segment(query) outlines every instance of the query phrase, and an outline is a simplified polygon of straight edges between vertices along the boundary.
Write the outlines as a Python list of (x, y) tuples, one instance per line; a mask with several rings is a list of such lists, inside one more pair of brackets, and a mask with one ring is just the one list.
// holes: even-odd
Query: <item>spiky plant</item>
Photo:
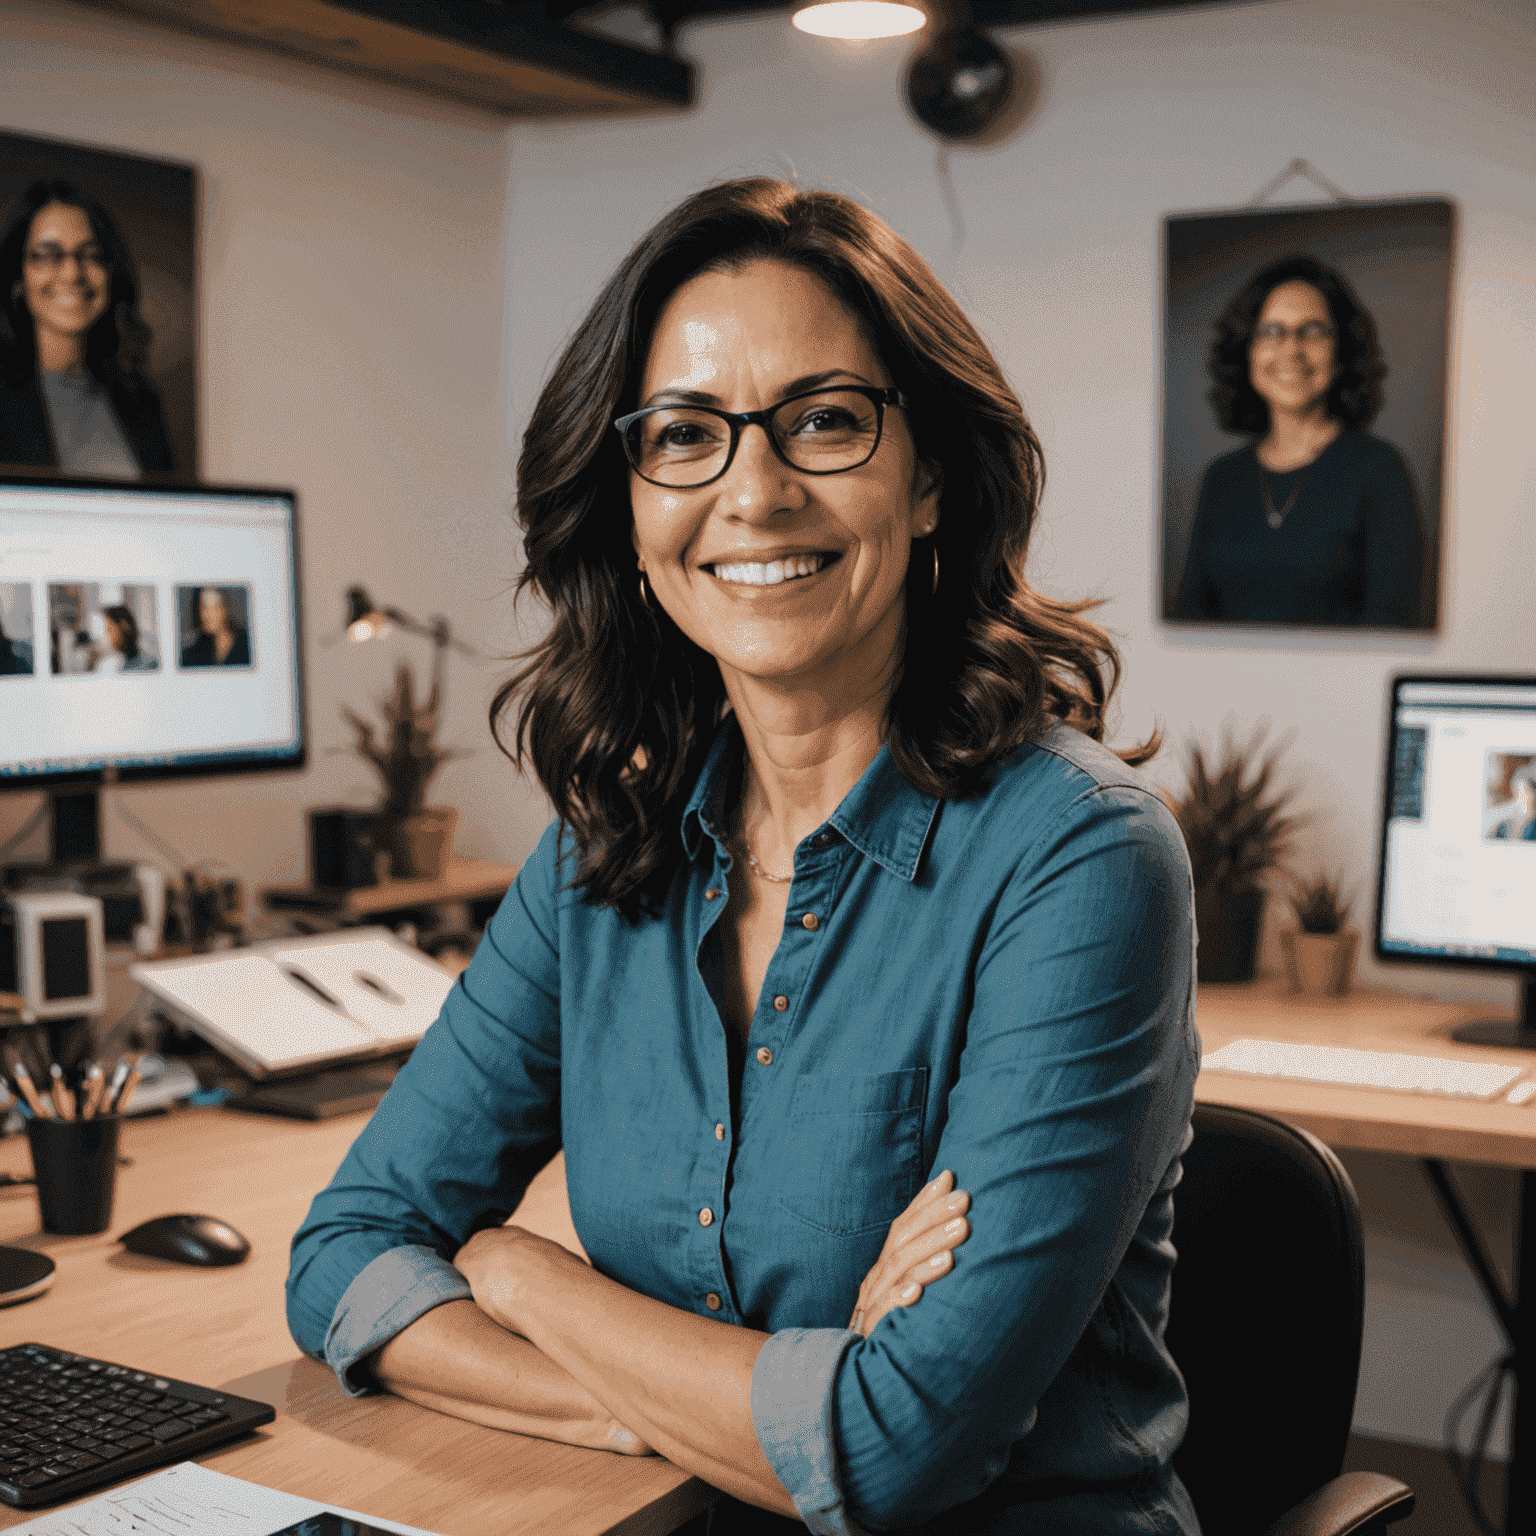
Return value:
[(1288, 897), (1302, 933), (1330, 935), (1339, 933), (1347, 923), (1352, 902), (1342, 894), (1342, 877), (1319, 873), (1310, 879), (1294, 878)]
[(1173, 807), (1187, 843), (1197, 889), (1218, 888), (1232, 893), (1262, 889), (1265, 876), (1283, 862), (1289, 851), (1291, 836), (1302, 821), (1285, 813), (1294, 798), (1294, 790), (1273, 786), (1277, 762), (1291, 741), (1289, 735), (1264, 752), (1267, 723), (1261, 723), (1243, 746), (1233, 740), (1230, 724), (1224, 726), (1219, 757), (1211, 763), (1197, 741), (1187, 746), (1188, 789)]
[(441, 695), (440, 687), (435, 681), (424, 703), (416, 703), (413, 673), (407, 661), (397, 666), (394, 692), (379, 705), (387, 729), (383, 743), (376, 741), (374, 726), (347, 707), (342, 714), (357, 733), (356, 750), (379, 773), (382, 789), (379, 811), (397, 823), (422, 811), (428, 785), (442, 764), (457, 755), (454, 750), (436, 745)]

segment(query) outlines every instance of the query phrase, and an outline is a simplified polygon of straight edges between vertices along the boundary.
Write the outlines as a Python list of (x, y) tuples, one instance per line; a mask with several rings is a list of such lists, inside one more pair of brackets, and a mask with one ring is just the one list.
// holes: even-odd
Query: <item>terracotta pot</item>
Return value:
[(426, 807), (420, 812), (395, 824), (390, 841), (390, 873), (393, 878), (434, 880), (441, 879), (449, 862), (458, 813), (455, 807)]
[(1195, 892), (1195, 910), (1198, 935), (1197, 978), (1200, 982), (1245, 982), (1253, 979), (1265, 895), (1264, 891), (1231, 891), (1218, 887), (1205, 887)]
[(1280, 937), (1292, 992), (1316, 995), (1342, 996), (1350, 990), (1360, 938), (1358, 930), (1347, 928), (1333, 934), (1309, 934), (1295, 928), (1283, 930)]

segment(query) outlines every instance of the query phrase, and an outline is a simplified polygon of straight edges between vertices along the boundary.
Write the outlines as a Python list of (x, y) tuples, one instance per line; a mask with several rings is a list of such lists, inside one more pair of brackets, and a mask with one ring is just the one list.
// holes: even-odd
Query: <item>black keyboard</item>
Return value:
[(0, 1350), (0, 1500), (27, 1509), (72, 1498), (170, 1462), (181, 1461), (275, 1419), (272, 1406), (29, 1342)]

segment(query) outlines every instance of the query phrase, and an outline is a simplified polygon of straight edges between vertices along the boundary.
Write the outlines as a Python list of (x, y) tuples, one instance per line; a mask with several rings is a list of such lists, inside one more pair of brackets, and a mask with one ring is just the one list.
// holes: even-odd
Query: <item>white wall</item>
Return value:
[[(469, 642), (502, 656), (515, 648), (507, 586), (515, 573), (502, 347), (507, 126), (504, 120), (309, 68), (114, 21), (96, 10), (0, 3), (0, 127), (199, 164), (203, 195), (201, 326), (204, 477), (299, 490), (313, 765), (307, 773), (117, 790), (116, 796), (191, 858), (221, 860), (251, 882), (303, 876), (305, 806), (373, 799), (372, 773), (347, 751), (340, 703), (366, 707), (389, 687), (395, 657), (409, 657), (423, 677), (431, 646), (405, 637), (358, 647), (322, 643), (339, 632), (343, 588), (354, 580), (417, 616), (443, 612)], [(476, 747), (476, 757), (441, 770), (435, 798), (460, 806), (461, 850), (521, 859), (547, 820), (542, 797), (521, 783), (485, 738), (484, 710), (501, 666), (454, 658), (444, 741)], [(108, 807), (105, 834), (113, 856), (154, 855)], [(36, 797), (0, 795), (0, 839), (23, 822)]]

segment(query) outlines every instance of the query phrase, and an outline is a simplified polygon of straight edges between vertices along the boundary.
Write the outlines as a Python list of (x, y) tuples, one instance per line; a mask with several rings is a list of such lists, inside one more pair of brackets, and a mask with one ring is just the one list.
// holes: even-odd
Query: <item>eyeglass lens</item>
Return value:
[(1334, 339), (1336, 333), (1332, 326), (1320, 321), (1307, 321), (1294, 329), (1278, 322), (1270, 322), (1259, 326), (1254, 333), (1254, 341), (1261, 343), (1282, 343), (1293, 337), (1304, 343)]
[[(815, 473), (830, 473), (858, 467), (872, 458), (881, 434), (881, 407), (856, 390), (833, 388), (784, 402), (769, 419), (773, 440), (786, 462)], [(628, 456), (638, 473), (654, 483), (681, 489), (705, 484), (722, 473), (731, 450), (732, 425), (723, 415), (707, 408), (665, 406), (646, 413), (631, 424), (625, 435)]]
[(59, 271), (67, 260), (73, 258), (79, 266), (89, 265), (105, 269), (105, 256), (100, 247), (94, 244), (84, 245), (72, 251), (67, 251), (58, 245), (48, 244), (31, 248), (26, 254), (29, 263), (53, 271)]

